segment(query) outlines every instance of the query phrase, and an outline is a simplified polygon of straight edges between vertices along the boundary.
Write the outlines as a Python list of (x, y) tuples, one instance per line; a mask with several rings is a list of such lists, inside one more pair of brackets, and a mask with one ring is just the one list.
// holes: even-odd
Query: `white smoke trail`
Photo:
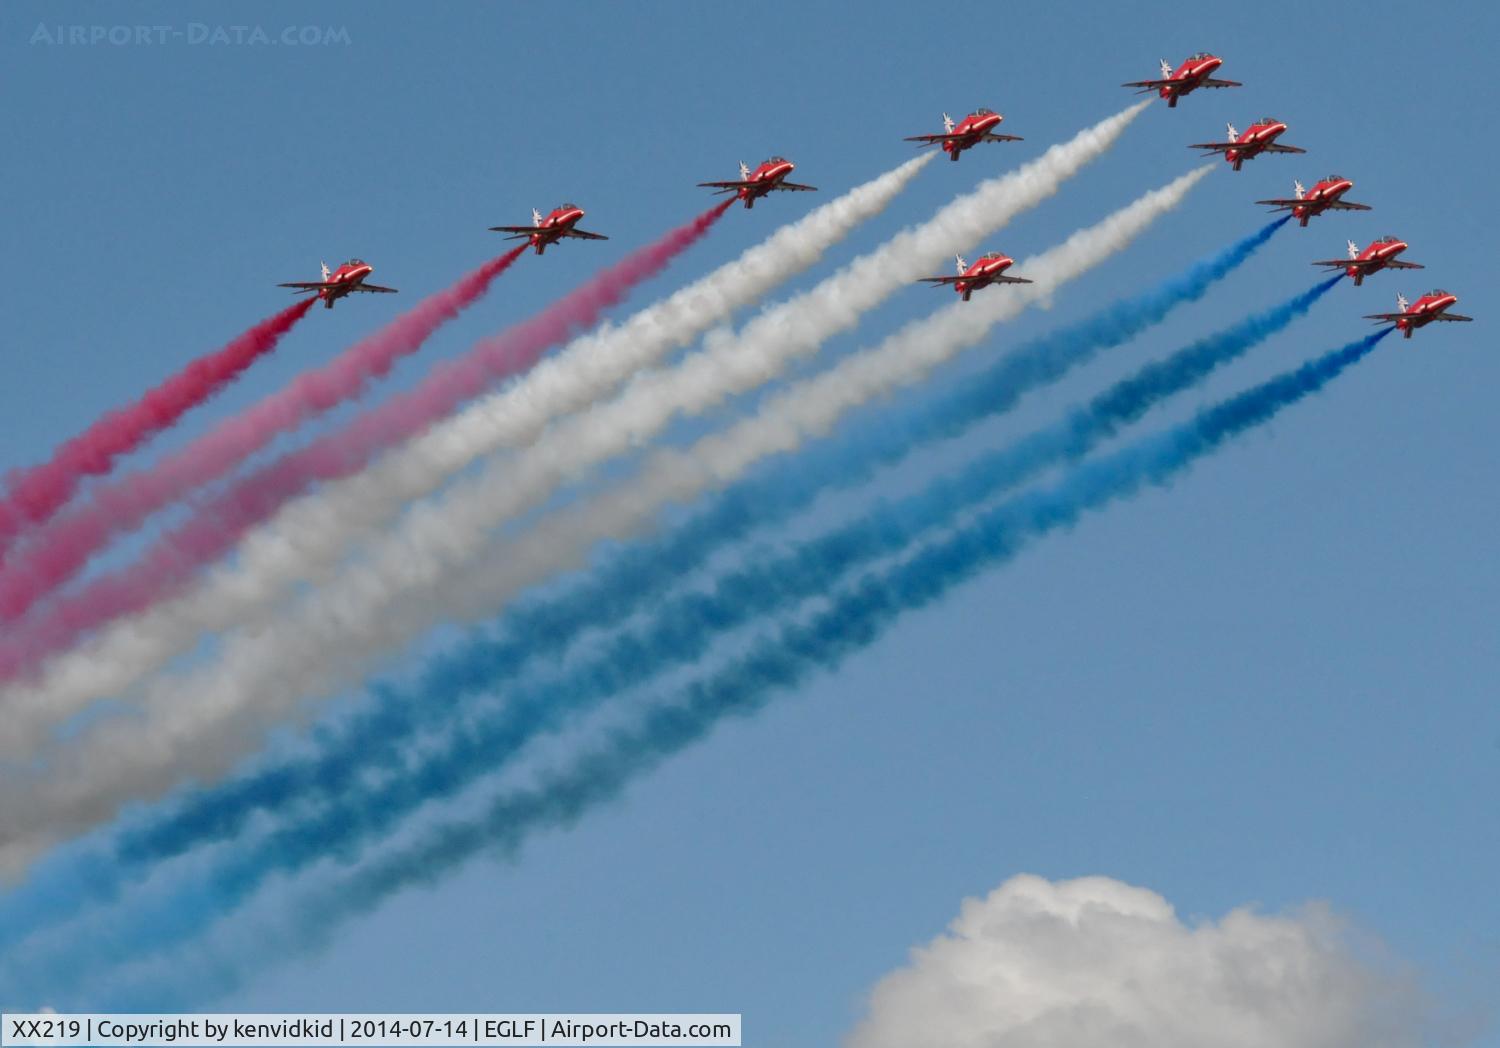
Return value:
[(816, 262), (860, 224), (883, 211), (931, 159), (930, 154), (909, 161), (783, 227), (738, 258), (622, 323), (580, 336), (559, 353), (539, 363), (518, 384), (482, 400), (383, 457), (366, 470), (294, 502), (244, 539), (234, 563), (217, 566), (188, 594), (125, 619), (50, 664), (40, 679), (0, 689), (0, 706), (9, 721), (0, 753), (18, 756), (33, 751), (49, 728), (100, 697), (115, 695), (190, 648), (205, 633), (215, 632), (262, 616), (296, 584), (330, 570), (350, 546), (391, 521), (407, 503), (433, 492), (480, 455), (533, 442), (552, 418), (578, 410), (614, 390), (634, 372), (653, 365)]
[(653, 453), (638, 471), (603, 492), (551, 514), (512, 542), (494, 543), (482, 562), (470, 565), (462, 578), (431, 596), (432, 606), (422, 611), (407, 603), (402, 611), (428, 620), (465, 621), (488, 616), (510, 595), (554, 574), (583, 566), (588, 552), (601, 539), (630, 537), (650, 525), (663, 508), (733, 482), (764, 457), (796, 451), (807, 439), (826, 433), (847, 411), (925, 378), (936, 367), (978, 342), (997, 324), (1011, 318), (1125, 248), (1160, 216), (1175, 208), (1213, 166), (1203, 166), (1144, 196), (1053, 248), (1016, 264), (1015, 271), (1036, 283), (980, 292), (969, 304), (955, 301), (931, 316), (909, 323), (872, 350), (861, 352), (769, 399), (755, 414), (684, 449), (664, 448)]
[(707, 411), (727, 398), (765, 382), (832, 335), (855, 324), (862, 313), (928, 272), (952, 251), (965, 249), (1021, 212), (1056, 193), (1061, 183), (1106, 150), (1148, 103), (1139, 103), (1048, 150), (1043, 156), (956, 199), (923, 225), (904, 231), (812, 289), (756, 317), (737, 338), (723, 330), (709, 335), (704, 349), (671, 370), (639, 375), (618, 398), (557, 423), (515, 461), (501, 462), (436, 502), (414, 506), (395, 533), (377, 542), (367, 561), (352, 565), (289, 612), (226, 638), (217, 658), (189, 673), (150, 684), (144, 696), (145, 716), (97, 723), (78, 744), (67, 746), (33, 781), (7, 791), (0, 813), (0, 861), (18, 862), (55, 838), (110, 818), (125, 801), (158, 795), (185, 777), (218, 777), (260, 739), (266, 724), (296, 712), (303, 696), (323, 694), (368, 672), (383, 656), (430, 628), (431, 594), (460, 583), (467, 563), (484, 552), (493, 528), (543, 501), (559, 485), (660, 432), (679, 413)]

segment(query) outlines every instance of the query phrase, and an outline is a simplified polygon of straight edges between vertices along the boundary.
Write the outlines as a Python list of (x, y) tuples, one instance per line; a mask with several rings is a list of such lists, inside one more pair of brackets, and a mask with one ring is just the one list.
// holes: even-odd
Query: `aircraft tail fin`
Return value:
[(955, 260), (957, 272), (960, 275), (964, 274), (968, 267), (967, 261), (960, 255), (955, 255)]
[(329, 279), (331, 272), (326, 262), (322, 262), (321, 267), (322, 281), (326, 283)]
[(543, 217), (537, 209), (533, 208), (532, 211), (534, 226), (540, 227), (543, 221)]
[(740, 161), (739, 166), (741, 178), (743, 180), (748, 180), (750, 176), (750, 170), (746, 162)]
[(1172, 68), (1167, 59), (1160, 59), (1161, 79), (1172, 79)]
[(1296, 199), (1300, 200), (1305, 198), (1306, 192), (1305, 186), (1298, 180), (1294, 180), (1294, 195)]
[(1348, 254), (1350, 259), (1356, 259), (1360, 251), (1354, 241), (1347, 241)]
[(1409, 307), (1409, 302), (1404, 296), (1398, 293), (1397, 296), (1397, 300), (1398, 312), (1406, 312)]
[(943, 121), (945, 129), (945, 133), (951, 134), (955, 128), (955, 123), (949, 114), (945, 112), (943, 115)]
[(1229, 141), (1237, 141), (1239, 137), (1239, 133), (1235, 126), (1232, 123), (1226, 124)]

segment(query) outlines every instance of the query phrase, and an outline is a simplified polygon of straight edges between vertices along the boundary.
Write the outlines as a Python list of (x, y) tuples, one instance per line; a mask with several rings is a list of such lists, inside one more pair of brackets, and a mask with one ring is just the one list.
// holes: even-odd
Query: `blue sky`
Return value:
[[(225, 1010), (743, 1011), (755, 1044), (825, 1044), (850, 1026), (866, 988), (946, 923), (959, 901), (1024, 870), (1055, 878), (1101, 873), (1159, 891), (1188, 915), (1325, 898), (1421, 969), (1434, 989), (1468, 1001), (1500, 972), (1495, 799), (1500, 793), (1496, 555), (1495, 266), (1488, 228), (1495, 165), (1484, 72), (1500, 11), (1477, 0), (1425, 11), (1408, 4), (991, 5), (965, 10), (905, 4), (280, 5), (6, 4), (0, 11), (6, 311), (0, 470), (31, 463), (97, 415), (284, 304), (276, 284), (358, 254), (404, 294), (317, 312), (241, 382), (145, 453), (172, 447), (374, 328), (497, 249), (493, 226), (575, 199), (610, 239), (524, 259), (479, 306), (393, 375), (393, 389), (705, 205), (695, 181), (733, 177), (736, 162), (784, 152), (827, 198), (908, 156), (901, 139), (988, 104), (1025, 140), (937, 165), (837, 257), (871, 246), (963, 190), (1123, 106), (1120, 84), (1208, 47), (1245, 86), (1150, 109), (1109, 155), (988, 244), (1023, 259), (1192, 165), (1186, 145), (1275, 114), (1307, 157), (1265, 157), (1213, 176), (1137, 245), (976, 350), (979, 359), (1218, 248), (1263, 221), (1252, 201), (1339, 171), (1376, 210), (1286, 229), (1241, 274), (1143, 339), (1039, 396), (980, 440), (1021, 432), (1139, 362), (1310, 285), (1313, 260), (1394, 232), (1428, 270), (1339, 287), (1305, 321), (1206, 387), (1222, 394), (1365, 331), (1364, 315), (1442, 285), (1479, 321), (1393, 341), (1330, 390), (1161, 491), (1112, 509), (905, 623), (863, 656), (752, 721), (734, 724), (571, 832), (538, 840), (516, 864), (477, 862), (431, 889), (401, 895), (315, 957), (287, 963), (217, 1006)], [(38, 24), (339, 26), (349, 42), (307, 47), (31, 44)], [(728, 259), (821, 199), (791, 195), (739, 212), (635, 300), (641, 304)], [(852, 349), (939, 304), (939, 293), (914, 287), (829, 348)], [(913, 483), (943, 466), (937, 455), (907, 466)]]

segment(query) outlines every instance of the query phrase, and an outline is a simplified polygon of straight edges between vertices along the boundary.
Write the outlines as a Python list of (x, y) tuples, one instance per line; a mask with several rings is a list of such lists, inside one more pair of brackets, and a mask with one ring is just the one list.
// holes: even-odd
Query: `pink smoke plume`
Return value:
[[(464, 357), (438, 367), (414, 389), (366, 412), (344, 427), (253, 472), (194, 511), (192, 517), (159, 540), (130, 567), (92, 581), (76, 593), (56, 598), (0, 642), (0, 680), (16, 676), (50, 653), (74, 642), (81, 634), (122, 615), (133, 613), (176, 593), (199, 568), (225, 554), (249, 528), (269, 518), (282, 505), (318, 481), (346, 476), (360, 470), (377, 452), (416, 435), (497, 380), (528, 369), (550, 347), (597, 322), (603, 312), (701, 238), (726, 211), (731, 201), (720, 204), (600, 273), (535, 316), (475, 345)], [(0, 601), (10, 608), (9, 579), (0, 581)]]
[(68, 502), (86, 477), (109, 473), (119, 457), (129, 453), (229, 384), (262, 356), (275, 349), (284, 335), (307, 313), (313, 302), (300, 302), (263, 321), (213, 353), (198, 358), (127, 407), (110, 412), (58, 448), (47, 463), (13, 474), (7, 481), (8, 492), (0, 500), (0, 560), (17, 536), (51, 517)]
[(496, 278), (522, 254), (521, 246), (483, 264), (448, 288), (430, 296), (380, 330), (349, 348), (328, 364), (298, 376), (284, 388), (225, 421), (187, 447), (150, 468), (114, 480), (95, 489), (89, 501), (59, 515), (29, 535), (0, 570), (0, 622), (11, 621), (25, 614), (37, 601), (69, 579), (114, 536), (137, 527), (152, 514), (223, 475), (280, 434), (362, 392), (371, 381), (388, 373), (397, 360), (416, 351), (437, 329), (483, 296)]

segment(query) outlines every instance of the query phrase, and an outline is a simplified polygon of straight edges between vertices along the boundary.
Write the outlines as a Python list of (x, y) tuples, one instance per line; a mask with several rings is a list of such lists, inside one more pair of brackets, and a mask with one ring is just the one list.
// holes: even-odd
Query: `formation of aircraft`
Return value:
[(1014, 264), (1014, 259), (1000, 252), (989, 252), (979, 257), (974, 263), (970, 264), (960, 255), (955, 257), (956, 275), (921, 278), (921, 282), (931, 283), (937, 285), (951, 285), (966, 303), (973, 292), (994, 284), (1005, 284), (1034, 283), (1028, 279), (1004, 274), (1006, 270)]
[(919, 142), (923, 145), (938, 145), (956, 162), (962, 152), (982, 142), (1022, 141), (1020, 136), (995, 133), (993, 129), (1003, 121), (1003, 116), (988, 108), (978, 108), (956, 124), (948, 114), (943, 113), (944, 133), (910, 136), (905, 141)]
[(1372, 314), (1365, 317), (1381, 324), (1392, 324), (1403, 333), (1403, 337), (1409, 339), (1414, 331), (1434, 321), (1455, 322), (1472, 322), (1472, 317), (1446, 312), (1459, 301), (1457, 296), (1443, 289), (1434, 289), (1411, 303), (1403, 295), (1397, 294), (1397, 312)]
[(544, 217), (534, 208), (532, 212), (534, 224), (530, 227), (518, 226), (489, 227), (490, 231), (510, 234), (503, 239), (528, 239), (538, 256), (543, 254), (547, 246), (558, 243), (565, 238), (592, 240), (608, 240), (606, 236), (577, 229), (575, 224), (586, 214), (583, 209), (572, 203), (564, 203)]
[(1227, 141), (1192, 144), (1189, 148), (1204, 150), (1210, 153), (1221, 152), (1236, 172), (1241, 169), (1243, 162), (1265, 153), (1306, 153), (1303, 148), (1280, 144), (1277, 140), (1287, 129), (1287, 124), (1273, 117), (1264, 117), (1252, 123), (1242, 134), (1231, 124), (1227, 125)]
[(373, 270), (373, 266), (357, 258), (351, 259), (331, 272), (326, 263), (321, 264), (322, 281), (281, 283), (277, 286), (295, 289), (299, 293), (314, 292), (324, 303), (325, 307), (331, 309), (337, 300), (353, 292), (386, 293), (396, 293), (397, 289), (366, 283), (366, 279)]
[(780, 156), (773, 156), (764, 161), (752, 172), (744, 162), (740, 163), (740, 179), (736, 181), (698, 183), (700, 187), (714, 188), (717, 193), (736, 193), (747, 209), (752, 208), (756, 200), (774, 191), (787, 191), (804, 192), (817, 191), (815, 186), (786, 182), (786, 177), (796, 168), (792, 162)]
[(1275, 198), (1257, 201), (1258, 204), (1272, 206), (1274, 210), (1290, 210), (1299, 221), (1299, 226), (1306, 227), (1309, 219), (1329, 210), (1349, 210), (1366, 211), (1371, 210), (1371, 206), (1342, 200), (1343, 194), (1353, 187), (1353, 181), (1338, 175), (1331, 175), (1315, 183), (1311, 191), (1306, 190), (1300, 181), (1294, 181), (1294, 198)]
[(1408, 248), (1407, 243), (1393, 236), (1383, 236), (1361, 251), (1353, 241), (1348, 241), (1348, 258), (1316, 261), (1313, 265), (1342, 268), (1358, 287), (1362, 284), (1364, 277), (1384, 269), (1422, 269), (1422, 265), (1400, 260), (1396, 257)]
[(1121, 86), (1140, 88), (1139, 93), (1159, 92), (1159, 96), (1167, 100), (1169, 108), (1175, 108), (1179, 99), (1200, 88), (1226, 88), (1244, 86), (1238, 82), (1214, 78), (1210, 75), (1222, 65), (1222, 59), (1208, 52), (1200, 52), (1190, 57), (1173, 70), (1166, 58), (1160, 61), (1161, 79), (1125, 83)]
[[(1155, 93), (1175, 109), (1178, 100), (1199, 89), (1241, 87), (1241, 83), (1216, 77), (1224, 59), (1207, 51), (1195, 53), (1174, 68), (1162, 59), (1160, 78), (1123, 84), (1142, 93)], [(945, 112), (942, 132), (906, 137), (922, 147), (937, 145), (955, 163), (962, 153), (983, 142), (1015, 142), (1023, 138), (996, 131), (1005, 118), (993, 109), (978, 107), (957, 123)], [(1238, 172), (1245, 161), (1266, 153), (1301, 154), (1307, 151), (1278, 141), (1289, 125), (1267, 116), (1251, 124), (1243, 133), (1228, 124), (1226, 141), (1197, 143), (1189, 147), (1221, 155)], [(817, 187), (786, 181), (796, 165), (776, 154), (752, 169), (742, 161), (738, 180), (698, 183), (718, 194), (733, 194), (748, 209), (772, 192), (812, 192)], [(1371, 206), (1343, 199), (1354, 181), (1331, 174), (1308, 189), (1296, 180), (1292, 197), (1256, 201), (1277, 211), (1289, 211), (1304, 228), (1311, 218), (1329, 211), (1369, 211)], [(545, 216), (533, 209), (531, 226), (489, 226), (509, 239), (526, 239), (537, 255), (565, 239), (608, 240), (606, 236), (577, 228), (586, 212), (575, 204), (565, 202)], [(1006, 273), (1015, 260), (999, 252), (988, 252), (971, 264), (958, 255), (954, 275), (922, 278), (923, 283), (952, 286), (966, 303), (974, 292), (990, 285), (1033, 282)], [(1359, 287), (1366, 276), (1387, 269), (1419, 269), (1423, 266), (1397, 258), (1409, 245), (1387, 235), (1361, 250), (1350, 240), (1347, 258), (1315, 261), (1313, 265), (1341, 269)], [(393, 293), (396, 289), (366, 283), (374, 267), (356, 258), (331, 271), (324, 264), (321, 281), (288, 283), (278, 285), (315, 294), (329, 307), (352, 292)], [(1437, 289), (1411, 303), (1398, 295), (1398, 312), (1371, 315), (1367, 318), (1395, 325), (1405, 336), (1433, 321), (1467, 321), (1473, 319), (1447, 312), (1458, 297)]]

